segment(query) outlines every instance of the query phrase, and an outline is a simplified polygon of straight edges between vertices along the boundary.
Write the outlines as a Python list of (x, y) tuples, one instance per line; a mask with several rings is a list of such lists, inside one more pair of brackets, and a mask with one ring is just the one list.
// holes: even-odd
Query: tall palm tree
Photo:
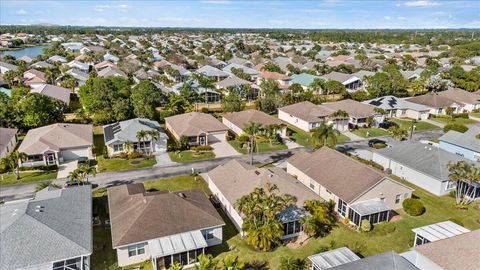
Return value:
[(86, 180), (86, 182), (89, 182), (89, 178), (90, 176), (95, 177), (97, 173), (96, 167), (87, 165), (89, 166), (83, 166), (78, 169), (79, 171)]
[(133, 144), (134, 143), (130, 141), (126, 141), (124, 144), (124, 148), (127, 154), (132, 152), (134, 148)]
[(393, 126), (388, 129), (389, 132), (395, 140), (399, 140), (400, 141), (404, 139), (408, 134), (408, 131), (399, 127), (395, 127)]
[(336, 144), (338, 140), (338, 136), (340, 136), (340, 132), (331, 125), (328, 125), (324, 123), (321, 123), (319, 127), (315, 128), (312, 132), (311, 137), (312, 135), (312, 140), (316, 149), (320, 148), (324, 146), (332, 147), (333, 148)]
[(334, 119), (336, 126), (337, 131), (338, 129), (338, 121), (341, 120), (348, 119), (349, 115), (346, 111), (342, 110), (338, 110), (329, 115), (331, 116), (330, 117)]
[(312, 215), (305, 215), (305, 216), (301, 218), (300, 223), (301, 223), (303, 228), (303, 232), (307, 234), (307, 235), (311, 237), (316, 235), (318, 230), (318, 228), (317, 219)]
[(19, 166), (21, 162), (26, 161), (28, 157), (25, 153), (17, 151), (14, 151), (9, 154), (0, 160), (0, 164), (8, 171), (12, 171), (12, 172), (15, 176), (16, 180), (18, 180), (22, 177), (20, 177)]
[(146, 130), (140, 130), (136, 133), (136, 137), (138, 141), (139, 147), (141, 143), (142, 145), (143, 143), (143, 149), (145, 152), (145, 138), (146, 138), (148, 134)]
[(159, 132), (157, 130), (153, 129), (152, 129), (148, 131), (147, 130), (147, 135), (150, 139), (150, 144), (151, 152), (155, 151), (154, 150), (154, 141), (155, 141), (159, 140), (160, 136)]
[(277, 133), (279, 129), (280, 131), (281, 126), (277, 124), (270, 124), (265, 127), (265, 130), (267, 134), (267, 136), (269, 140), (269, 144), (272, 145), (272, 141), (277, 139)]
[(456, 202), (457, 206), (463, 206), (468, 204), (477, 196), (476, 192), (476, 188), (474, 183), (480, 183), (480, 167), (477, 167), (464, 161), (460, 161), (455, 163), (452, 162), (448, 164), (449, 176), (450, 180), (456, 183)]
[(249, 135), (250, 141), (250, 147), (251, 159), (250, 164), (253, 165), (253, 156), (254, 150), (257, 146), (256, 140), (256, 136), (261, 132), (262, 128), (262, 125), (263, 124), (250, 122), (250, 123), (246, 124), (248, 125), (244, 128), (244, 132)]
[(67, 178), (69, 181), (74, 182), (81, 183), (82, 179), (83, 181), (83, 176), (79, 170), (77, 169), (75, 170), (70, 172)]

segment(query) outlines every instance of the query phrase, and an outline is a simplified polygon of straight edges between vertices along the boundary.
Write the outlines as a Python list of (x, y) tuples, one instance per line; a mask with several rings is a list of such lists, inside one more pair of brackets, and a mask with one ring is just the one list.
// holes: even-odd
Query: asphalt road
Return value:
[[(105, 187), (122, 184), (137, 182), (143, 182), (152, 179), (170, 177), (192, 173), (192, 169), (197, 173), (206, 172), (232, 159), (242, 160), (246, 162), (250, 162), (250, 156), (242, 155), (243, 156), (227, 157), (189, 163), (179, 163), (167, 166), (156, 166), (149, 168), (144, 168), (124, 171), (100, 173), (95, 177), (90, 179), (91, 183), (100, 187)], [(25, 184), (0, 187), (0, 200), (7, 201), (29, 198), (33, 196), (35, 188), (38, 182)], [(305, 147), (293, 149), (266, 153), (255, 154), (254, 159), (254, 164), (280, 163), (295, 153), (302, 151), (313, 151)], [(365, 140), (339, 143), (336, 148), (341, 152), (359, 149), (368, 149), (368, 141), (370, 138)], [(440, 137), (444, 133), (439, 129), (434, 130), (414, 133), (413, 138), (414, 141), (426, 140)], [(378, 138), (384, 140), (389, 144), (398, 143), (388, 136)], [(57, 179), (52, 182), (64, 186), (66, 179)]]

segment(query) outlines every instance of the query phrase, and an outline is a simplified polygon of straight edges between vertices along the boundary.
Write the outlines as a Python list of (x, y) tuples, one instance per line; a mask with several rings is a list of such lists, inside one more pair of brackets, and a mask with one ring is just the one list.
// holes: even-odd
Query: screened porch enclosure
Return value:
[(362, 202), (351, 204), (348, 210), (348, 217), (352, 223), (359, 227), (360, 227), (362, 220), (369, 220), (370, 224), (374, 225), (375, 224), (389, 220), (391, 210), (389, 206), (385, 202), (381, 200), (373, 200), (369, 201)]
[(174, 254), (162, 257), (158, 257), (154, 258), (154, 264), (156, 265), (156, 269), (167, 269), (174, 264), (177, 263), (181, 264), (183, 266), (191, 265), (197, 263), (198, 261), (198, 256), (205, 253), (203, 248), (201, 249), (191, 250), (189, 251), (176, 254)]

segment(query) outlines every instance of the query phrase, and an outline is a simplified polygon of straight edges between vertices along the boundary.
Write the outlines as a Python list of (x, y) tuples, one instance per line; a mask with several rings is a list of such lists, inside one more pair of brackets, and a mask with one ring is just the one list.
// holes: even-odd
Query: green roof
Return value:
[(315, 79), (323, 79), (322, 77), (309, 74), (305, 73), (300, 73), (302, 74), (294, 74), (292, 77), (292, 83), (297, 83), (303, 86), (307, 87), (311, 85), (313, 83)]

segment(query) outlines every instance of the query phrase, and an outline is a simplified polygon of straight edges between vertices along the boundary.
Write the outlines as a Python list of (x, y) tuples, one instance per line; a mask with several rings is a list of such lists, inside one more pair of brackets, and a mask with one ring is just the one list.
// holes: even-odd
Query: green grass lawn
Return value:
[(0, 174), (0, 186), (20, 184), (28, 183), (32, 182), (48, 180), (52, 180), (56, 179), (57, 175), (57, 171), (21, 171), (20, 174), (21, 178), (18, 180), (15, 179), (15, 175), (14, 174), (10, 172), (2, 174)]
[[(389, 135), (389, 133), (383, 129), (377, 128), (371, 127), (373, 128), (359, 128), (352, 131), (352, 133), (356, 134), (358, 136), (366, 138), (382, 136)], [(367, 137), (367, 133), (368, 131), (368, 135)]]
[(439, 117), (433, 117), (435, 118), (431, 118), (431, 120), (444, 124), (458, 123), (461, 124), (466, 125), (478, 123), (477, 121), (471, 119), (459, 118), (453, 118), (455, 119)]
[(201, 151), (197, 153), (197, 152), (189, 150), (184, 151), (174, 152), (169, 152), (169, 156), (172, 161), (174, 162), (183, 163), (196, 161), (213, 159), (215, 158), (215, 154), (211, 151)]
[(480, 118), (480, 112), (476, 112), (478, 113), (470, 113), (471, 116), (475, 117)]
[[(270, 252), (259, 252), (250, 247), (246, 241), (238, 235), (237, 230), (223, 212), (219, 210), (226, 223), (223, 232), (224, 244), (206, 249), (219, 260), (223, 258), (228, 254), (233, 254), (239, 257), (243, 262), (250, 262), (254, 260), (266, 261), (268, 269), (279, 269), (280, 259), (286, 256), (304, 259), (310, 255), (317, 253), (319, 249), (324, 247), (335, 248), (346, 246), (365, 257), (392, 250), (399, 252), (407, 251), (413, 245), (414, 234), (410, 229), (454, 218), (462, 223), (467, 228), (472, 230), (479, 229), (480, 211), (475, 209), (473, 204), (465, 211), (453, 209), (454, 199), (448, 196), (438, 197), (426, 191), (407, 182), (392, 176), (399, 181), (415, 189), (414, 194), (426, 206), (426, 212), (418, 217), (411, 217), (399, 210), (400, 220), (391, 223), (395, 225), (395, 231), (385, 235), (380, 229), (381, 225), (377, 225), (370, 233), (363, 233), (353, 230), (339, 223), (328, 236), (321, 238), (312, 238), (299, 248), (293, 249), (289, 247), (282, 246)], [(93, 269), (116, 269), (116, 254), (111, 248), (110, 230), (100, 226), (94, 228), (94, 251), (92, 257)], [(175, 191), (196, 188), (203, 189), (208, 195), (210, 192), (204, 180), (199, 175), (195, 181), (194, 176), (186, 175), (172, 178), (149, 181), (144, 184), (147, 189), (151, 189)], [(103, 222), (106, 217), (106, 199), (104, 190), (93, 192), (98, 197), (94, 199), (94, 214), (99, 213)]]
[[(288, 130), (290, 130), (286, 133), (291, 134), (290, 139), (303, 146), (309, 147), (313, 147), (311, 136), (311, 132), (306, 132), (293, 126), (288, 126)], [(338, 137), (338, 143), (350, 141), (350, 138), (342, 134)]]
[[(392, 118), (387, 120), (397, 123), (400, 127), (402, 129), (410, 131), (411, 129), (412, 120), (408, 119), (404, 119)], [(419, 131), (430, 130), (439, 128), (439, 127), (423, 121), (418, 121), (417, 119), (417, 121), (415, 124), (415, 131)]]
[[(268, 142), (259, 142), (258, 144), (257, 142), (258, 148), (258, 152), (266, 152), (284, 150), (288, 149), (288, 147), (284, 144), (272, 144), (272, 145)], [(238, 152), (242, 154), (247, 154), (248, 152), (247, 148), (242, 148), (240, 147), (241, 143), (236, 140), (232, 140), (227, 142)]]

